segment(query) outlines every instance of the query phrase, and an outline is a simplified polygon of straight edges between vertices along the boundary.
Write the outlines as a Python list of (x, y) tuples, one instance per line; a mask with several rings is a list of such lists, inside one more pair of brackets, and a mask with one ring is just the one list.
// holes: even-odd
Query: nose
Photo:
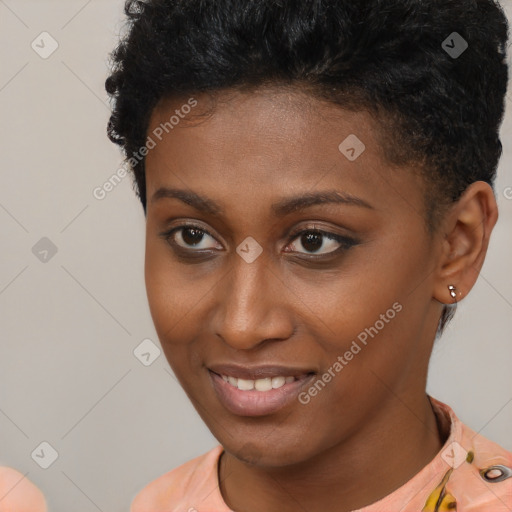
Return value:
[(237, 350), (247, 350), (256, 349), (266, 342), (273, 340), (286, 340), (293, 334), (294, 329), (289, 302), (291, 292), (282, 279), (268, 266), (263, 255), (250, 264), (237, 256), (231, 271), (227, 274), (221, 284), (213, 322), (214, 333), (223, 339), (225, 343)]

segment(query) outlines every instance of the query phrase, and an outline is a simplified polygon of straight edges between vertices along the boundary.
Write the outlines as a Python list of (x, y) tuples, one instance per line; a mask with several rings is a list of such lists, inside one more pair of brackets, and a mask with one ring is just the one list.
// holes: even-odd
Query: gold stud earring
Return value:
[(448, 285), (448, 288), (450, 292), (451, 297), (455, 299), (456, 299), (457, 295), (455, 289), (456, 291), (456, 287), (453, 285)]

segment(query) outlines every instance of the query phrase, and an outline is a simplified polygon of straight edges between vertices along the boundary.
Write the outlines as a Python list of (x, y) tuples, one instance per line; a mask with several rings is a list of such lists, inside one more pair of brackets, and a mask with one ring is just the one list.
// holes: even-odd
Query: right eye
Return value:
[(208, 237), (215, 241), (213, 236), (207, 231), (197, 226), (198, 225), (184, 225), (173, 228), (160, 234), (171, 246), (177, 246), (181, 249), (192, 252), (198, 252), (201, 250), (215, 249), (216, 247), (205, 246), (205, 241)]

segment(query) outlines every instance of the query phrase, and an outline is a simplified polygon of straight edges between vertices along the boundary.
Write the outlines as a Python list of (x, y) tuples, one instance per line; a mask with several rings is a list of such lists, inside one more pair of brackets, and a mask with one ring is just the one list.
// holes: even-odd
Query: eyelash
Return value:
[[(359, 244), (361, 242), (353, 238), (314, 228), (309, 228), (294, 232), (290, 235), (290, 239), (287, 246), (292, 242), (304, 234), (311, 233), (322, 235), (329, 240), (333, 240), (341, 245), (340, 247), (327, 253), (318, 255), (313, 254), (299, 253), (309, 259), (326, 259), (345, 251)], [(171, 240), (173, 234), (184, 229), (190, 228), (216, 239), (209, 231), (194, 224), (183, 224), (158, 234), (178, 252), (186, 253), (188, 257), (199, 257), (197, 256), (191, 256), (191, 253), (198, 253), (215, 250), (215, 249), (196, 250), (184, 248)]]

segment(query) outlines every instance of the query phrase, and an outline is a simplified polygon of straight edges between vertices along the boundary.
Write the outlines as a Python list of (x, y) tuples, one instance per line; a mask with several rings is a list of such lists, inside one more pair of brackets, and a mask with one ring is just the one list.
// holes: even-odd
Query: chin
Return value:
[(225, 444), (223, 443), (224, 449), (234, 457), (243, 462), (252, 466), (267, 467), (283, 467), (301, 463), (305, 460), (314, 455), (313, 453), (303, 453), (304, 445), (303, 441), (296, 444), (292, 444), (288, 446), (274, 440), (270, 441), (263, 439), (259, 442), (252, 441), (242, 442), (234, 447), (231, 439)]

